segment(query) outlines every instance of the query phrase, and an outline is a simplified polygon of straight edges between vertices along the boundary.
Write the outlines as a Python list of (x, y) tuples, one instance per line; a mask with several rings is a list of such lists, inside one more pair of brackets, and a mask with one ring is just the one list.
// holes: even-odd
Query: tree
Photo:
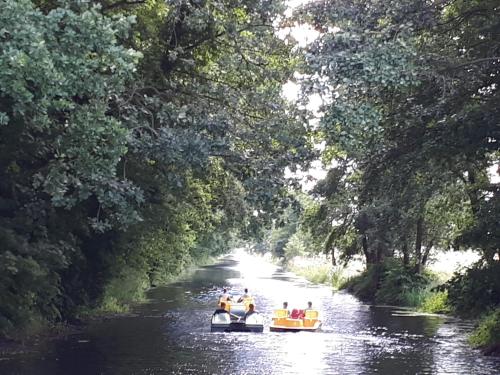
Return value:
[(83, 306), (117, 308), (141, 294), (146, 287), (172, 278), (191, 262), (227, 251), (237, 235), (247, 239), (259, 235), (264, 227), (290, 203), (287, 188), (292, 182), (284, 177), (285, 167), (308, 164), (310, 144), (303, 111), (294, 109), (281, 96), (281, 86), (292, 75), (299, 56), (292, 53), (293, 43), (279, 39), (274, 29), (285, 8), (282, 2), (157, 0), (80, 2), (43, 0), (17, 2), (6, 0), (1, 2), (0, 95), (0, 238), (2, 242), (1, 332), (30, 323), (33, 319), (64, 320)]
[[(385, 257), (401, 255), (405, 264), (413, 264), (416, 272), (421, 272), (432, 248), (447, 243), (456, 248), (459, 244), (481, 248), (486, 259), (492, 260), (499, 247), (497, 226), (493, 228), (491, 218), (495, 217), (498, 186), (489, 182), (485, 172), (498, 157), (498, 127), (493, 119), (498, 118), (498, 34), (497, 5), (495, 1), (442, 1), (431, 3), (424, 1), (332, 1), (316, 2), (307, 6), (296, 15), (300, 22), (309, 22), (324, 34), (306, 50), (304, 94), (318, 92), (329, 100), (324, 107), (318, 137), (326, 142), (325, 161), (333, 156), (341, 160), (332, 179), (325, 180), (316, 191), (325, 198), (326, 219), (334, 223), (331, 229), (323, 234), (331, 245), (354, 233), (356, 239), (343, 249), (348, 254), (353, 251), (363, 251), (368, 263), (380, 263)], [(436, 205), (444, 201), (451, 203), (436, 221)], [(356, 185), (345, 195), (348, 181), (356, 181)], [(446, 229), (453, 227), (453, 239)], [(487, 207), (488, 213), (479, 207)]]
[(15, 325), (28, 323), (32, 318), (41, 316), (51, 319), (59, 317), (62, 297), (61, 274), (78, 254), (78, 240), (74, 235), (75, 231), (99, 230), (108, 225), (123, 226), (137, 219), (137, 205), (142, 199), (140, 192), (130, 182), (116, 173), (117, 166), (127, 150), (126, 143), (127, 130), (119, 120), (108, 115), (110, 97), (123, 93), (127, 80), (131, 78), (139, 54), (118, 45), (117, 36), (125, 33), (131, 20), (123, 17), (114, 20), (104, 17), (94, 8), (79, 13), (60, 8), (44, 15), (28, 2), (3, 0), (0, 8), (1, 38), (0, 57), (0, 244), (0, 263), (2, 279), (0, 290), (1, 306), (0, 310), (1, 330)]

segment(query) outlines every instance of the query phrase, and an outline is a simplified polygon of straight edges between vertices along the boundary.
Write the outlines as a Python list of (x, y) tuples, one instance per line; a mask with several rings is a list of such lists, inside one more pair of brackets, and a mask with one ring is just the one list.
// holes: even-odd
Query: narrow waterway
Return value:
[[(261, 260), (242, 254), (225, 258), (215, 265), (201, 268), (188, 278), (173, 284), (150, 291), (148, 302), (135, 307), (132, 315), (93, 322), (82, 332), (41, 345), (27, 353), (0, 358), (0, 374), (82, 375), (105, 374), (252, 374), (500, 374), (500, 359), (484, 357), (467, 346), (466, 337), (472, 326), (459, 320), (433, 316), (416, 315), (402, 309), (364, 305), (349, 294), (334, 292), (328, 287), (312, 285)], [(234, 295), (241, 294), (244, 287), (248, 287), (256, 300), (257, 309), (268, 317), (264, 333), (211, 333), (209, 321), (222, 286), (227, 286)], [(320, 332), (279, 333), (269, 332), (268, 327), (272, 310), (279, 307), (286, 299), (292, 307), (304, 308), (309, 299), (320, 312), (324, 325)]]

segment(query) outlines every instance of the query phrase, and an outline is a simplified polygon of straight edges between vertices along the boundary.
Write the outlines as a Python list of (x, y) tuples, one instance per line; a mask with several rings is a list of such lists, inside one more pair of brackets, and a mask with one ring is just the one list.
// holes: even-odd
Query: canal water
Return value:
[[(415, 314), (400, 308), (365, 305), (347, 293), (332, 291), (329, 287), (313, 285), (262, 260), (242, 253), (237, 253), (222, 259), (219, 263), (198, 269), (194, 274), (179, 282), (150, 290), (148, 302), (136, 306), (130, 315), (93, 322), (81, 332), (36, 347), (27, 353), (0, 357), (0, 374), (81, 375), (106, 374), (218, 374), (222, 375), (243, 374), (465, 374), (500, 374), (500, 360), (482, 356), (467, 345), (466, 336), (472, 327), (469, 323), (451, 318)], [(241, 295), (246, 286), (255, 299), (257, 310), (267, 316), (264, 333), (210, 333), (210, 318), (222, 289), (225, 285), (234, 296)], [(277, 333), (268, 331), (273, 308), (279, 308), (286, 299), (290, 308), (304, 308), (309, 300), (320, 312), (323, 326), (320, 332)]]

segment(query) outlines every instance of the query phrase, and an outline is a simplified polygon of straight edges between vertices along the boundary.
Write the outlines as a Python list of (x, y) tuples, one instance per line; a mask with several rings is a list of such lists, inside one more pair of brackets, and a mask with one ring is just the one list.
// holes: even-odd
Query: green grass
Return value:
[(344, 285), (349, 281), (349, 278), (346, 273), (344, 269), (340, 268), (333, 270), (331, 280), (332, 287), (336, 290), (338, 290), (343, 289)]
[(469, 341), (472, 346), (476, 348), (487, 349), (496, 346), (500, 346), (500, 308), (497, 309), (486, 315), (481, 319), (478, 326), (469, 338)]
[[(112, 279), (106, 286), (100, 303), (95, 307), (81, 307), (76, 314), (77, 318), (85, 319), (96, 317), (108, 314), (120, 314), (128, 312), (132, 304), (146, 301), (146, 293), (152, 286), (150, 280), (144, 271), (131, 269), (129, 268), (122, 271), (120, 275)], [(178, 280), (191, 274), (200, 266), (214, 263), (215, 258), (206, 256), (194, 262), (185, 265), (177, 274), (163, 275), (161, 280), (155, 280), (154, 286), (167, 284)]]
[(410, 307), (422, 312), (433, 313), (449, 313), (451, 310), (448, 303), (448, 295), (446, 291), (436, 291), (435, 288), (442, 283), (441, 275), (434, 274), (427, 272), (421, 275), (414, 274), (400, 263), (393, 260), (390, 260), (382, 264), (370, 266), (361, 274), (346, 280), (339, 283), (339, 286), (347, 289), (359, 298), (365, 301), (380, 304), (385, 304)]
[(316, 284), (329, 284), (332, 279), (332, 275), (331, 266), (327, 265), (309, 266), (300, 266), (292, 265), (289, 270), (296, 274), (305, 278), (309, 281)]

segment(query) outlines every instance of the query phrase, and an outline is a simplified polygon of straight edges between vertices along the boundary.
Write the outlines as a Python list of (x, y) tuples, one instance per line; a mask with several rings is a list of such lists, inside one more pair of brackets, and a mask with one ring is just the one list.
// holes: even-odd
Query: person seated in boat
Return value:
[(223, 294), (220, 296), (219, 301), (220, 302), (224, 302), (231, 301), (231, 297), (227, 292), (227, 288), (224, 288), (223, 290)]
[(256, 313), (254, 304), (250, 303), (248, 307), (248, 311), (245, 314), (244, 318), (246, 321), (247, 317), (248, 317), (253, 314)]
[(245, 299), (249, 299), (252, 298), (250, 294), (249, 293), (247, 288), (244, 289), (244, 294), (239, 298), (237, 302), (240, 303), (244, 301)]
[(226, 304), (225, 302), (221, 302), (220, 305), (220, 307), (216, 309), (214, 313), (213, 312), (213, 316), (214, 316), (220, 313), (228, 313), (225, 308), (226, 308)]
[(291, 318), (294, 319), (303, 319), (305, 316), (304, 310), (298, 309), (293, 309), (290, 315)]
[(310, 300), (308, 303), (307, 301), (307, 306), (308, 304), (307, 308), (304, 309), (304, 311), (311, 310), (313, 310), (312, 306), (312, 302)]
[(291, 316), (290, 315), (290, 311), (288, 309), (288, 302), (283, 302), (283, 310), (286, 310), (287, 314), (287, 317)]

